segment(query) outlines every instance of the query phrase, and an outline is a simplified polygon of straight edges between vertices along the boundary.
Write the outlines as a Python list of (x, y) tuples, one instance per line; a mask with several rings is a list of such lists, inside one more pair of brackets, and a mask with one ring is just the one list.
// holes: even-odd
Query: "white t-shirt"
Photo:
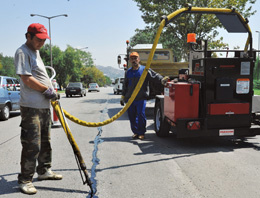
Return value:
[[(29, 48), (28, 48), (26, 44), (24, 44), (19, 48), (18, 48), (15, 54), (15, 60), (16, 74), (19, 75), (31, 75), (35, 78), (41, 83), (49, 87), (52, 87), (50, 80), (43, 62), (41, 58), (38, 50), (34, 51)], [(30, 88), (26, 85), (20, 79), (20, 87), (21, 85), (20, 94), (20, 106), (41, 109), (45, 109), (50, 108), (50, 100), (45, 98), (45, 96), (40, 92)]]

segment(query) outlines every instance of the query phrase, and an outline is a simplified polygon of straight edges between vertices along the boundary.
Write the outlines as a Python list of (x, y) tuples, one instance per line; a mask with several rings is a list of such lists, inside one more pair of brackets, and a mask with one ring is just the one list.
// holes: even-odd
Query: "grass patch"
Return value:
[(254, 95), (260, 95), (260, 89), (254, 89)]

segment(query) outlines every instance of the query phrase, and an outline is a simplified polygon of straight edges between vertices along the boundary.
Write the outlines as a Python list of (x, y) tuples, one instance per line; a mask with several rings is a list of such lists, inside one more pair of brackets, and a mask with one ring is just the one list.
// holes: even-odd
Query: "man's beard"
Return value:
[(132, 66), (136, 66), (134, 67), (138, 66), (138, 63), (134, 62), (133, 61)]

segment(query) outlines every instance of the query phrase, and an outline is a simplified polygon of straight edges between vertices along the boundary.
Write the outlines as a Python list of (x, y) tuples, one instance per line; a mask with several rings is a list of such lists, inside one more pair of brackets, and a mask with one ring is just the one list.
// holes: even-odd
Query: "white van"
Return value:
[(124, 82), (124, 78), (116, 78), (114, 84), (113, 82), (114, 86), (113, 88), (114, 94), (118, 94), (122, 93), (123, 83)]

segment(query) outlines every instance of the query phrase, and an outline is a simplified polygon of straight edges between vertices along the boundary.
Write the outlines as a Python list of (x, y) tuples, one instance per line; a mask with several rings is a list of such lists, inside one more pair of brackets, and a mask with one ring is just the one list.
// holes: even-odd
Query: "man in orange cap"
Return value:
[[(19, 186), (22, 192), (28, 194), (35, 194), (37, 191), (32, 182), (33, 176), (36, 170), (38, 174), (38, 180), (44, 180), (49, 179), (58, 180), (62, 179), (62, 176), (51, 171), (51, 152), (50, 133), (51, 123), (50, 100), (58, 99), (58, 95), (54, 90), (51, 83), (42, 60), (39, 53), (39, 49), (44, 45), (46, 39), (50, 39), (48, 35), (47, 30), (42, 24), (34, 23), (28, 27), (26, 35), (26, 43), (16, 50), (15, 59), (16, 72), (20, 77), (21, 81), (20, 82), (21, 89), (20, 90), (21, 132), (22, 155), (21, 156), (21, 172), (18, 176), (18, 180)], [(38, 166), (36, 167), (36, 162), (38, 162)]]
[[(146, 102), (149, 95), (149, 81), (161, 84), (165, 84), (165, 78), (151, 69), (149, 69), (145, 80), (140, 90), (135, 99), (131, 105), (128, 109), (128, 115), (130, 122), (132, 132), (134, 133), (132, 137), (134, 139), (139, 139), (143, 140), (145, 138), (146, 126), (146, 116), (145, 114)], [(138, 52), (132, 52), (130, 55), (130, 62), (133, 66), (126, 71), (123, 85), (122, 96), (120, 101), (121, 105), (124, 105), (124, 102), (127, 102), (131, 96), (146, 66), (140, 65), (140, 58)]]

